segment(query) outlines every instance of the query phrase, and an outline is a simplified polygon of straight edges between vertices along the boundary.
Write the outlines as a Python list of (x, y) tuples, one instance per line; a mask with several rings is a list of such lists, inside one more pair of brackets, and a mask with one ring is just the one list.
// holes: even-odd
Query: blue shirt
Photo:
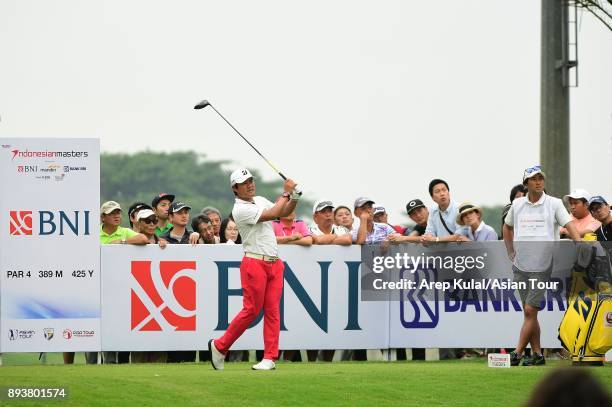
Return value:
[[(379, 243), (385, 241), (387, 237), (391, 234), (397, 233), (392, 227), (386, 224), (382, 223), (378, 223), (374, 222), (372, 232), (368, 232), (366, 236), (366, 244)], [(352, 241), (355, 243), (357, 240), (358, 229), (354, 229), (351, 231), (352, 237)]]
[(450, 236), (440, 219), (440, 212), (446, 224), (452, 233), (453, 234), (460, 234), (465, 235), (465, 232), (461, 226), (456, 223), (456, 219), (458, 212), (458, 204), (452, 201), (451, 202), (445, 211), (441, 211), (438, 204), (429, 211), (429, 215), (425, 234), (429, 234), (438, 237)]
[(480, 224), (474, 233), (472, 233), (472, 228), (468, 226), (463, 228), (462, 233), (466, 236), (472, 241), (482, 241), (499, 240), (496, 231), (492, 227), (488, 225), (482, 220)]

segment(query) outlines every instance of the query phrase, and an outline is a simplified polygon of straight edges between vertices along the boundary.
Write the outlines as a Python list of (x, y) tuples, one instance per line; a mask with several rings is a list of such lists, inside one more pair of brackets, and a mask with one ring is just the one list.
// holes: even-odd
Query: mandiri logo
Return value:
[(132, 261), (131, 269), (131, 331), (196, 331), (196, 261), (161, 261), (157, 264), (150, 261)]

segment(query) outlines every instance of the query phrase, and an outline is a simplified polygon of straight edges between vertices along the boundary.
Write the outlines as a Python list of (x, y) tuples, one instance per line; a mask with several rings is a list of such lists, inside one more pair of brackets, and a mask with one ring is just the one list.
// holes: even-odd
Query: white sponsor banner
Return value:
[[(409, 293), (406, 291), (396, 292), (395, 300), (390, 302), (390, 347), (441, 348), (459, 348), (468, 347), (486, 348), (515, 347), (523, 321), (523, 308), (519, 293), (514, 290), (489, 289), (484, 297), (480, 289), (477, 296), (468, 290), (463, 291), (457, 296), (452, 296), (452, 290), (439, 293), (438, 301), (426, 301), (419, 298), (418, 292)], [(566, 308), (565, 292), (563, 288), (568, 281), (558, 280), (557, 289), (546, 292), (544, 308), (537, 314), (541, 330), (541, 346), (548, 348), (559, 348), (558, 328)], [(484, 242), (487, 254), (486, 267), (499, 278), (513, 279), (512, 265), (507, 258), (504, 242)], [(575, 259), (575, 245), (571, 242), (559, 242), (555, 250), (555, 274), (569, 276)]]
[[(163, 250), (153, 244), (145, 247), (102, 246), (102, 350), (206, 350), (208, 340), (222, 335), (231, 319), (238, 313), (242, 306), (239, 265), (243, 254), (242, 245), (173, 245)], [(324, 349), (385, 348), (388, 343), (388, 302), (361, 302), (359, 288), (360, 247), (321, 246), (309, 248), (284, 246), (280, 248), (280, 257), (286, 262), (284, 292), (281, 307), (280, 349)], [(261, 319), (235, 343), (232, 349), (263, 349), (262, 323)]]
[[(339, 349), (421, 347), (509, 347), (515, 346), (523, 319), (522, 305), (518, 292), (494, 293), (493, 301), (450, 299), (428, 302), (395, 300), (391, 301), (361, 301), (360, 247), (318, 246), (309, 248), (281, 246), (280, 255), (286, 263), (280, 349)], [(205, 349), (209, 338), (219, 337), (241, 308), (239, 265), (243, 253), (240, 245), (169, 246), (163, 250), (153, 245), (144, 247), (102, 246), (102, 346), (104, 350), (172, 350)], [(557, 329), (565, 308), (563, 295), (550, 296), (546, 307), (539, 315), (543, 347), (559, 347)], [(499, 270), (506, 269), (511, 279), (510, 264), (506, 257), (503, 242), (489, 242), (489, 266)], [(260, 321), (236, 342), (233, 349), (262, 349), (262, 322)], [(571, 250), (557, 267), (569, 269), (571, 265)]]
[[(93, 350), (100, 349), (99, 213), (99, 139), (13, 139), (1, 138), (0, 143), (0, 184), (3, 188), (0, 203), (0, 348), (3, 352)], [(78, 333), (64, 340), (64, 330)]]

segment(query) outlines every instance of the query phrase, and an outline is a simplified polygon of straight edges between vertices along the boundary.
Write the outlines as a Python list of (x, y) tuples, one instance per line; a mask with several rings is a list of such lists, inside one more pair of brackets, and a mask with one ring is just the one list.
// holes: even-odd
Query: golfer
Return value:
[(255, 196), (256, 188), (254, 178), (248, 169), (238, 169), (230, 175), (231, 186), (236, 197), (232, 214), (243, 240), (243, 245), (245, 252), (240, 268), (241, 283), (243, 291), (243, 308), (232, 321), (223, 336), (208, 343), (213, 368), (217, 370), (223, 369), (225, 356), (234, 342), (240, 337), (258, 315), (263, 307), (264, 313), (264, 353), (262, 361), (253, 366), (253, 370), (275, 370), (275, 361), (278, 357), (280, 325), (280, 300), (282, 293), (284, 264), (278, 257), (278, 248), (271, 221), (275, 219), (288, 216), (296, 207), (299, 197), (295, 191), (296, 183), (288, 178), (284, 183), (284, 192), (275, 204), (263, 197)]

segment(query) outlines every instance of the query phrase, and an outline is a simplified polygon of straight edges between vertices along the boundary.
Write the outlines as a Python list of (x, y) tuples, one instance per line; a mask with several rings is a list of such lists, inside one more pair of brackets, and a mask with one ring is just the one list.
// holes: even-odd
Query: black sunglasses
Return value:
[(144, 218), (140, 220), (147, 224), (157, 223), (158, 222), (157, 218)]

